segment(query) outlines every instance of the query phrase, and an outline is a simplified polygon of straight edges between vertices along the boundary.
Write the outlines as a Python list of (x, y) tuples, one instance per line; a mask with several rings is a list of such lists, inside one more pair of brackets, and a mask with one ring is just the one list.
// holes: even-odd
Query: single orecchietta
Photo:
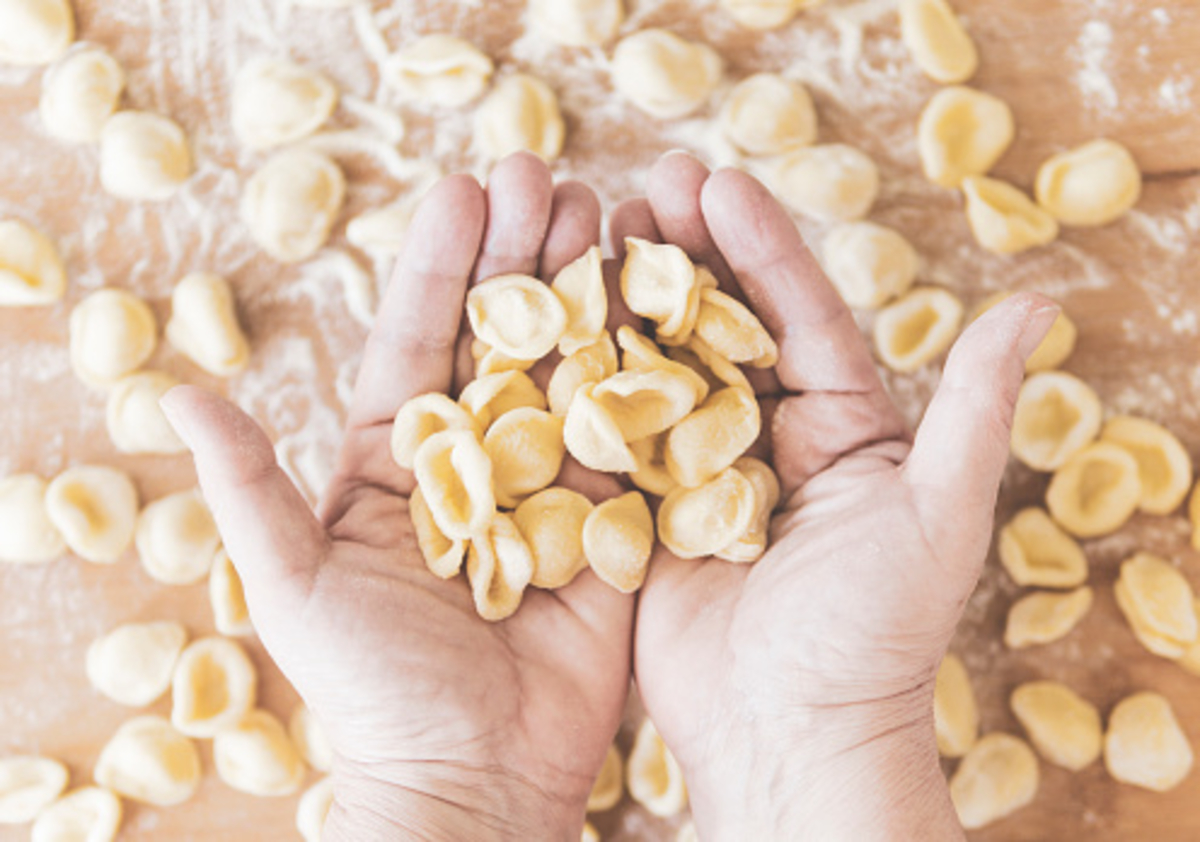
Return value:
[(961, 301), (949, 291), (933, 287), (918, 287), (885, 308), (877, 315), (874, 327), (874, 336), (877, 353), (887, 367), (899, 373), (914, 373), (950, 348), (958, 334), (964, 311)]
[(901, 37), (911, 56), (920, 69), (934, 81), (944, 84), (963, 83), (973, 76), (978, 66), (978, 53), (973, 41), (946, 0), (900, 0), (899, 6)]
[(977, 702), (965, 665), (957, 655), (947, 653), (940, 666), (935, 680), (934, 699), (934, 719), (936, 740), (940, 756), (952, 758), (962, 757), (973, 747), (978, 737), (980, 716)]
[(1047, 761), (1072, 771), (1079, 771), (1094, 762), (1101, 755), (1103, 734), (1100, 715), (1096, 707), (1062, 684), (1051, 681), (1036, 681), (1017, 686), (1010, 698), (1010, 707), (1024, 728), (1037, 752)]
[(554, 42), (570, 47), (599, 46), (614, 38), (625, 18), (623, 0), (532, 0), (529, 13), (532, 24), (537, 31)]
[(626, 781), (631, 797), (656, 817), (667, 818), (677, 815), (685, 809), (688, 803), (687, 789), (680, 766), (665, 744), (652, 722), (647, 718), (639, 728), (626, 763)]
[(555, 160), (562, 151), (565, 135), (565, 125), (559, 108), (557, 96), (547, 83), (537, 77), (519, 73), (500, 79), (475, 113), (475, 140), (483, 154), (490, 160), (497, 161), (520, 151), (529, 151), (548, 162)]
[(1072, 588), (1084, 584), (1088, 575), (1088, 562), (1083, 550), (1075, 540), (1058, 526), (1043, 508), (1030, 507), (1020, 511), (999, 530), (997, 542), (1000, 561), (1017, 585), (1053, 588)]
[(199, 738), (213, 737), (223, 730), (237, 725), (254, 707), (257, 695), (257, 671), (243, 648), (237, 643), (225, 637), (213, 636), (195, 640), (185, 648), (177, 660), (172, 677), (172, 702), (171, 721), (174, 727), (186, 735)]
[(237, 316), (233, 290), (226, 279), (213, 273), (190, 273), (176, 285), (171, 298), (171, 317), (166, 326), (165, 335), (169, 343), (177, 350), (210, 374), (221, 377), (233, 376), (244, 370), (250, 358), (250, 348)]
[(189, 489), (159, 499), (148, 504), (139, 517), (136, 535), (136, 545), (143, 568), (153, 579), (164, 584), (185, 585), (196, 583), (208, 575), (220, 541), (214, 520), (198, 489)]
[(960, 821), (965, 829), (977, 829), (1009, 815), (1032, 801), (1039, 787), (1039, 773), (1037, 759), (1029, 745), (1019, 738), (1003, 733), (991, 733), (979, 739), (962, 760), (950, 781), (950, 795)]
[(1016, 404), (1011, 441), (1012, 454), (1028, 467), (1041, 471), (1052, 471), (1063, 467), (1069, 459), (1095, 440), (1100, 430), (1103, 411), (1099, 397), (1089, 385), (1080, 379), (1064, 372), (1044, 372), (1031, 375), (1021, 387)]
[(48, 757), (18, 755), (0, 758), (0, 826), (30, 822), (55, 801), (65, 788), (68, 781), (68, 771), (65, 765), (59, 761)]
[(119, 798), (110, 790), (96, 786), (84, 786), (66, 793), (38, 815), (31, 829), (31, 842), (114, 842), (120, 827), (123, 816), (123, 809)]
[(109, 435), (117, 449), (123, 453), (168, 455), (182, 453), (187, 449), (162, 411), (159, 400), (180, 382), (172, 376), (163, 372), (143, 371), (126, 376), (117, 381), (108, 394), (106, 409), (106, 424)]
[(444, 108), (458, 108), (478, 98), (488, 86), (494, 69), (492, 60), (467, 41), (447, 34), (435, 33), (426, 36), (393, 54), (383, 68), (383, 78), (403, 99), (426, 105)]
[(125, 290), (106, 288), (90, 294), (74, 306), (69, 318), (69, 352), (73, 372), (85, 383), (96, 388), (107, 388), (118, 380), (140, 368), (153, 353), (158, 344), (158, 323), (148, 304), (141, 298)]
[(48, 71), (44, 79), (39, 108), (39, 114), (48, 133), (57, 139), (71, 143), (95, 143), (99, 141), (105, 124), (116, 110), (125, 86), (126, 78), (123, 68), (110, 54), (98, 47), (88, 47), (70, 53)]
[(12, 564), (43, 564), (59, 557), (68, 549), (65, 540), (49, 514), (47, 506), (48, 482), (35, 474), (16, 474), (0, 479), (0, 562)]
[(100, 180), (105, 190), (115, 197), (133, 201), (161, 201), (171, 198), (191, 176), (193, 164), (187, 137), (183, 129), (174, 121), (164, 116), (142, 111), (120, 111), (106, 121), (100, 134)]
[(282, 724), (276, 717), (266, 711), (260, 709), (250, 711), (239, 722), (217, 732), (213, 741), (213, 755), (218, 777), (232, 788), (255, 796), (268, 797), (288, 795), (299, 789), (304, 777), (305, 765)]
[(802, 84), (772, 73), (759, 73), (742, 80), (728, 94), (722, 106), (719, 118), (723, 133), (737, 147), (748, 155), (765, 156), (782, 154), (814, 144), (817, 137), (817, 116), (810, 94)]
[(877, 166), (867, 154), (846, 144), (824, 144), (800, 149), (787, 155), (777, 162), (774, 182), (780, 199), (792, 210), (821, 222), (844, 222), (858, 220), (866, 216), (874, 204), (879, 192), (880, 178)]
[(20, 219), (0, 220), (0, 307), (25, 307), (50, 305), (62, 299), (65, 293), (67, 280), (65, 267), (54, 243), (41, 231)]
[(1066, 463), (1054, 473), (1046, 493), (1047, 508), (1056, 521), (1071, 534), (1081, 538), (1090, 538), (1110, 534), (1125, 524), (1138, 508), (1142, 498), (1141, 483), (1137, 461), (1125, 448), (1102, 441), (1088, 445), (1070, 457)]
[(97, 783), (125, 798), (156, 806), (173, 806), (189, 800), (197, 791), (202, 777), (202, 770), (198, 750), (193, 742), (174, 728), (170, 722), (160, 716), (146, 715), (133, 718), (121, 725), (101, 751), (94, 770), (94, 777)]
[(139, 497), (131, 479), (124, 472), (105, 466), (84, 465), (67, 469), (52, 480), (46, 491), (45, 501), (47, 516), (61, 534), (70, 550), (89, 562), (107, 564), (115, 562), (132, 545), (138, 521)]
[(231, 121), (234, 133), (242, 144), (252, 149), (264, 149), (294, 142), (310, 135), (322, 126), (337, 106), (338, 90), (324, 75), (282, 59), (257, 57), (240, 68), (234, 82), (231, 100)]
[(295, 263), (311, 257), (325, 244), (344, 202), (346, 187), (344, 174), (335, 162), (323, 154), (305, 148), (289, 148), (274, 155), (246, 183), (240, 206), (240, 214), (253, 239), (269, 256), (282, 263)]
[(170, 688), (176, 663), (187, 641), (187, 631), (174, 620), (123, 624), (92, 642), (86, 655), (86, 673), (89, 681), (96, 690), (117, 703), (133, 707), (142, 707), (152, 704)]
[(1200, 635), (1200, 623), (1197, 618), (1193, 588), (1181, 572), (1164, 559), (1142, 552), (1123, 562), (1114, 589), (1117, 604), (1137, 639), (1152, 653), (1168, 659), (1179, 659), (1185, 656)]
[(956, 86), (942, 89), (928, 103), (922, 113), (918, 126), (918, 150), (926, 178), (943, 187), (958, 187), (967, 176), (981, 176), (988, 173), (1013, 142), (1015, 126), (1011, 108), (1002, 100), (990, 94), (967, 87)]
[(1091, 608), (1094, 598), (1092, 588), (1085, 586), (1065, 593), (1049, 592), (1034, 592), (1018, 600), (1010, 609), (1004, 634), (1004, 642), (1011, 650), (1052, 643), (1063, 638), (1075, 628)]
[(1140, 197), (1142, 188), (1142, 175), (1130, 152), (1119, 143), (1106, 139), (1099, 139), (1055, 155), (1044, 163), (1038, 171), (1035, 190), (1038, 204), (1064, 225), (1082, 227), (1102, 226), (1114, 221), (1134, 206)]
[(1111, 712), (1104, 742), (1105, 765), (1113, 778), (1120, 782), (1159, 792), (1171, 790), (1184, 780), (1192, 769), (1194, 757), (1190, 742), (1180, 725), (1168, 700), (1158, 693), (1140, 692), (1123, 699)]
[(46, 65), (56, 60), (66, 52), (75, 38), (75, 18), (69, 0), (0, 0), (0, 64), (27, 66)]
[(611, 67), (613, 85), (618, 93), (639, 109), (653, 117), (664, 119), (680, 118), (697, 111), (705, 104), (720, 82), (724, 68), (724, 62), (718, 53), (706, 44), (688, 41), (664, 29), (651, 28), (641, 30), (622, 39), (614, 50)]

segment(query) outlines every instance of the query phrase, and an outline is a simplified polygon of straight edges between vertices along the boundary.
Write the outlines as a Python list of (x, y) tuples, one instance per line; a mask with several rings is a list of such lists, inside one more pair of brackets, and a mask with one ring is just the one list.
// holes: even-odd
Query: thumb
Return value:
[(205, 390), (189, 386), (179, 386), (169, 391), (159, 402), (167, 418), (193, 454), (201, 489), (214, 517), (227, 550), (241, 578), (256, 627), (268, 630), (274, 618), (291, 614), (306, 599), (320, 561), (327, 549), (328, 539), (305, 500), (279, 466), (269, 438), (253, 420), (233, 404)]
[(1017, 396), (1025, 376), (1025, 361), (1041, 343), (1061, 310), (1052, 301), (1036, 294), (1019, 294), (994, 307), (970, 325), (956, 343), (946, 364), (941, 383), (916, 434), (914, 446), (902, 470), (914, 496), (925, 533), (943, 561), (962, 577), (964, 590), (973, 587), (990, 542), (998, 490), (1009, 455), (1012, 423)]

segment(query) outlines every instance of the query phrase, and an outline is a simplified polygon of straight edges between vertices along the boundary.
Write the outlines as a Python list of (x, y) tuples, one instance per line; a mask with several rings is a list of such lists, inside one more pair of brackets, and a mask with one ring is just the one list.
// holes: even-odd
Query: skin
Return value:
[[(675, 559), (659, 548), (638, 601), (604, 585), (588, 570), (560, 592), (529, 590), (517, 615), (497, 624), (478, 619), (464, 577), (442, 582), (426, 572), (406, 513), (414, 479), (389, 458), (390, 423), (399, 407), (416, 394), (460, 388), (471, 372), (462, 300), (470, 284), (502, 272), (536, 273), (545, 280), (599, 239), (600, 207), (590, 189), (571, 181), (554, 188), (548, 170), (532, 156), (518, 154), (496, 166), (485, 189), (462, 175), (445, 179), (423, 201), (367, 345), (335, 478), (314, 515), (280, 469), (270, 443), (254, 422), (220, 397), (182, 386), (163, 398), (163, 408), (195, 455), (200, 482), (244, 585), (251, 615), (265, 646), (325, 727), (336, 750), (335, 799), (325, 839), (579, 839), (588, 792), (617, 728), (632, 672), (649, 712), (686, 773), (699, 832), (704, 839), (960, 838), (934, 750), (931, 697), (935, 671), (982, 564), (1023, 364), (1058, 312), (1044, 299), (1019, 294), (990, 311), (964, 334), (948, 361), (942, 386), (914, 442), (885, 393), (860, 333), (783, 210), (756, 181), (737, 171), (708, 171), (688, 156), (668, 155), (651, 173), (647, 198), (617, 207), (610, 223), (616, 241), (629, 234), (676, 243), (717, 272), (724, 289), (748, 301), (781, 346), (777, 371), (757, 377), (785, 502), (772, 523), (772, 550), (755, 566)], [(597, 501), (620, 492), (619, 484), (573, 465), (561, 480)], [(614, 302), (609, 327), (630, 319)]]

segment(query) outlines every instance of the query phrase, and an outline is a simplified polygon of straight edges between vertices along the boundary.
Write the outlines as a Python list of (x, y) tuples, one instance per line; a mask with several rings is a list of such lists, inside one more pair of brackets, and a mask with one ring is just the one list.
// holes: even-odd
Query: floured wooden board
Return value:
[[(349, 310), (386, 277), (387, 263), (350, 249), (342, 235), (345, 218), (424, 186), (441, 171), (485, 171), (471, 147), (471, 108), (436, 116), (396, 107), (378, 87), (378, 62), (384, 53), (431, 31), (454, 31), (488, 51), (503, 73), (518, 69), (541, 75), (559, 92), (569, 134), (556, 174), (595, 183), (608, 209), (642, 189), (646, 168), (667, 148), (687, 147), (714, 165), (738, 163), (705, 113), (665, 124), (641, 116), (612, 95), (604, 50), (562, 50), (526, 32), (519, 0), (374, 3), (357, 12), (314, 12), (262, 0), (76, 0), (81, 37), (108, 47), (131, 73), (126, 106), (161, 111), (180, 121), (194, 141), (199, 171), (179, 197), (162, 205), (135, 207), (100, 193), (94, 149), (61, 146), (45, 137), (36, 114), (41, 72), (0, 67), (0, 217), (17, 216), (41, 226), (61, 243), (72, 279), (67, 300), (55, 308), (0, 313), (0, 475), (29, 470), (49, 477), (68, 464), (95, 460), (131, 470), (146, 500), (192, 485), (195, 475), (187, 458), (120, 457), (103, 431), (103, 399), (70, 376), (66, 353), (66, 313), (86, 292), (108, 283), (148, 296), (162, 318), (173, 283), (193, 269), (216, 271), (232, 279), (255, 350), (250, 370), (226, 386), (210, 379), (166, 348), (150, 364), (197, 384), (223, 388), (269, 428), (284, 463), (311, 497), (328, 477), (365, 331)], [(780, 71), (810, 85), (821, 119), (821, 140), (857, 144), (879, 161), (885, 184), (872, 219), (900, 229), (923, 256), (922, 280), (954, 289), (969, 306), (998, 289), (1038, 289), (1062, 300), (1082, 331), (1078, 351), (1065, 367), (1095, 385), (1109, 410), (1145, 415), (1168, 425), (1200, 457), (1200, 269), (1200, 60), (1200, 5), (1190, 2), (963, 0), (958, 4), (980, 46), (982, 65), (974, 84), (1008, 99), (1018, 117), (1018, 142), (997, 168), (1000, 175), (1028, 187), (1041, 159), (1100, 134), (1127, 143), (1150, 177), (1138, 209), (1109, 229), (1066, 232), (1060, 243), (1018, 258), (991, 257), (973, 245), (956, 196), (925, 183), (917, 166), (912, 126), (935, 86), (920, 76), (898, 41), (893, 0), (832, 0), (781, 32), (761, 35), (738, 29), (711, 2), (634, 1), (625, 31), (659, 24), (715, 45), (727, 59), (729, 81), (762, 70)], [(84, 651), (92, 639), (119, 622), (177, 617), (197, 636), (213, 630), (204, 586), (169, 588), (151, 582), (131, 555), (109, 568), (69, 558), (38, 568), (0, 568), (0, 753), (43, 752), (70, 764), (73, 784), (87, 782), (99, 748), (129, 713), (91, 691), (83, 675)], [(1004, 616), (1018, 591), (992, 560), (957, 639), (983, 704), (984, 728), (1020, 732), (1005, 702), (1015, 685), (1040, 676), (1063, 680), (1104, 711), (1134, 689), (1155, 689), (1169, 696), (1195, 746), (1200, 746), (1200, 680), (1142, 650), (1119, 616), (1110, 590), (1118, 562), (1140, 548), (1177, 560), (1193, 583), (1200, 575), (1185, 521), (1175, 518), (1139, 518), (1119, 535), (1087, 544), (1098, 603), (1079, 629), (1058, 644), (1013, 654), (998, 644)], [(263, 159), (236, 146), (227, 119), (232, 75), (244, 61), (260, 54), (285, 55), (329, 74), (345, 96), (322, 144), (345, 166), (351, 184), (349, 206), (330, 248), (310, 264), (282, 268), (259, 254), (236, 218), (239, 187)], [(1157, 795), (1116, 785), (1097, 764), (1076, 776), (1042, 763), (1042, 788), (1032, 806), (971, 838), (982, 840), (1186, 840), (1200, 837), (1200, 771), (1171, 794)], [(130, 805), (122, 840), (292, 839), (296, 798), (257, 799), (232, 791), (213, 775), (210, 744), (203, 744), (206, 779), (196, 799), (166, 811)], [(679, 822), (654, 819), (626, 801), (595, 820), (607, 840), (671, 839)], [(935, 369), (888, 381), (911, 420), (917, 421), (938, 379)], [(287, 717), (296, 697), (254, 642), (264, 707)], [(1005, 482), (1000, 517), (1041, 498), (1046, 481), (1014, 467)], [(641, 710), (632, 702), (620, 742), (628, 750)], [(28, 828), (4, 828), (0, 839), (27, 839)], [(802, 222), (810, 241), (819, 245), (824, 229)]]

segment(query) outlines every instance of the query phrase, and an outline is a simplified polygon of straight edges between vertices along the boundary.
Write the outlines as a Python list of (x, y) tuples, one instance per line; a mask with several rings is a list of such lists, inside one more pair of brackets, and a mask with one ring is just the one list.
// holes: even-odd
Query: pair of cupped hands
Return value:
[[(334, 478), (314, 514), (284, 473), (264, 432), (234, 405), (199, 389), (179, 386), (163, 399), (164, 410), (194, 454), (201, 486), (244, 585), (251, 616), (264, 645), (324, 726), (336, 750), (335, 796), (325, 840), (578, 840), (589, 792), (620, 722), (632, 675), (649, 716), (684, 770), (699, 835), (706, 840), (801, 840), (942, 839), (962, 836), (937, 761), (931, 708), (935, 673), (987, 553), (998, 486), (1007, 458), (1012, 411), (1025, 364), (1058, 313), (1052, 302), (1017, 294), (972, 323), (951, 351), (938, 392), (914, 437), (885, 390), (859, 329), (788, 216), (763, 185), (738, 170), (709, 171), (696, 159), (677, 153), (661, 159), (648, 174), (647, 197), (622, 203), (609, 218), (613, 249), (620, 260), (625, 236), (677, 244), (754, 310), (780, 346), (779, 366), (756, 382), (783, 495), (766, 556), (753, 565), (677, 559), (658, 546), (639, 594), (620, 594), (586, 570), (559, 592), (529, 589), (516, 616), (495, 624), (479, 619), (465, 579), (441, 581), (426, 570), (407, 511), (415, 481), (388, 454), (392, 419), (408, 399), (431, 390), (456, 394), (470, 377), (470, 332), (462, 315), (469, 286), (501, 273), (526, 273), (546, 279), (600, 241), (602, 212), (593, 190), (578, 182), (554, 184), (548, 168), (532, 155), (516, 155), (495, 166), (485, 187), (461, 174), (441, 180), (420, 204), (366, 347)], [(561, 479), (596, 500), (619, 492), (616, 480), (576, 468)], [(610, 325), (628, 316), (614, 292)]]

